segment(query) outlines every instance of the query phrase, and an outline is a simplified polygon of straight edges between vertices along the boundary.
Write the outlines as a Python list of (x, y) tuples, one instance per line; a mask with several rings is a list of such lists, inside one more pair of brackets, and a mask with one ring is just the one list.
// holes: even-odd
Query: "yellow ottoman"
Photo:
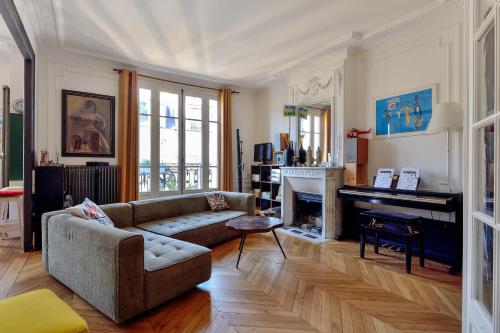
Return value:
[(0, 332), (11, 333), (88, 333), (88, 327), (86, 322), (67, 304), (59, 298), (51, 291), (47, 289), (41, 289), (16, 296), (0, 301)]

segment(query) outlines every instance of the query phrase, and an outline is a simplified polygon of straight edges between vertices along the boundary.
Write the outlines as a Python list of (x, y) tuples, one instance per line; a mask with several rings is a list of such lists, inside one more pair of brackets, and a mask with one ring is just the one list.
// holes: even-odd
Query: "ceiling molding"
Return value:
[[(281, 68), (269, 74), (273, 78), (284, 77), (293, 72), (302, 70), (306, 64), (315, 59), (326, 56), (331, 56), (343, 52), (346, 54), (351, 50), (367, 50), (376, 47), (388, 39), (396, 37), (418, 29), (424, 26), (432, 23), (445, 17), (455, 15), (463, 11), (465, 7), (465, 0), (437, 0), (435, 5), (420, 11), (404, 18), (372, 30), (364, 35), (354, 32), (343, 38), (332, 42), (326, 46), (308, 55), (303, 57), (292, 65), (287, 67)], [(262, 86), (267, 84), (274, 79), (267, 79), (258, 83), (257, 86)]]

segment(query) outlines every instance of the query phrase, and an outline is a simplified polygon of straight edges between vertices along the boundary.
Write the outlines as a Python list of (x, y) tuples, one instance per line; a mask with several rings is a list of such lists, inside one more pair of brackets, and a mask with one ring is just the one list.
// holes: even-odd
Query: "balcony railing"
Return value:
[[(162, 163), (160, 164), (159, 185), (159, 189), (161, 192), (170, 191), (178, 191), (179, 168), (177, 164)], [(186, 164), (185, 169), (184, 182), (185, 180), (184, 189), (187, 190), (194, 190), (203, 189), (202, 177), (203, 171), (203, 164), (192, 163), (190, 164)], [(139, 188), (140, 192), (151, 192), (151, 166), (146, 164), (139, 164)], [(209, 167), (209, 188), (216, 188), (218, 184), (213, 184), (214, 178), (212, 174), (213, 170)]]

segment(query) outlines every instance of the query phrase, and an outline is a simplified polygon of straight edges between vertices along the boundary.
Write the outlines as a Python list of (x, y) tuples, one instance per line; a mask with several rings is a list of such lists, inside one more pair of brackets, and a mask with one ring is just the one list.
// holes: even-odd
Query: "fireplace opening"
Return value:
[(294, 215), (291, 227), (303, 232), (306, 233), (304, 236), (310, 235), (311, 236), (321, 237), (323, 229), (322, 210), (322, 202), (323, 200), (322, 195), (299, 192), (294, 192)]

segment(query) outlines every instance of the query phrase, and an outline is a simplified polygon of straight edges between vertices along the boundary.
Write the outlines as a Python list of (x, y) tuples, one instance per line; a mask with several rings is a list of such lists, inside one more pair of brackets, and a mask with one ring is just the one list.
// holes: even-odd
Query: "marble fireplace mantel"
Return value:
[(282, 167), (281, 171), (283, 191), (282, 204), (282, 215), (285, 225), (292, 224), (294, 216), (294, 192), (301, 192), (322, 195), (322, 214), (323, 228), (322, 237), (326, 239), (334, 239), (342, 234), (342, 206), (337, 197), (337, 189), (343, 187), (344, 181), (344, 168), (303, 167)]

